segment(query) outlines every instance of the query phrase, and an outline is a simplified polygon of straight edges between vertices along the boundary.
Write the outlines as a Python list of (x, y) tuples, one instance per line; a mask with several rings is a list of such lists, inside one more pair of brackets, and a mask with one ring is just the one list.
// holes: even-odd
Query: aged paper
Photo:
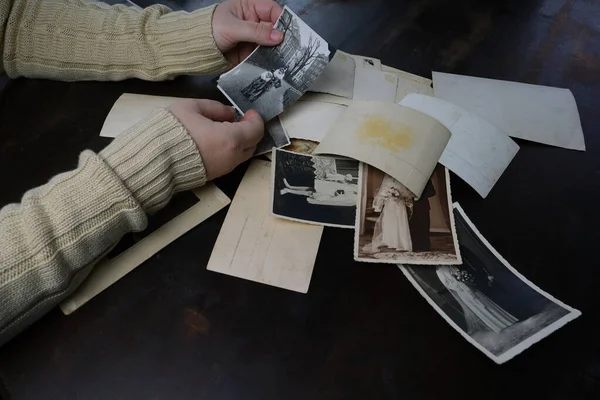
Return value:
[(308, 92), (298, 101), (314, 101), (330, 103), (347, 106), (354, 101), (351, 99), (333, 95), (321, 93), (312, 93)]
[(280, 219), (270, 215), (271, 179), (271, 162), (253, 159), (235, 195), (214, 247), (207, 269), (213, 271), (306, 294), (308, 290), (323, 230), (322, 226), (312, 225)]
[(354, 101), (341, 115), (313, 154), (329, 154), (353, 158), (380, 169), (400, 182), (419, 198), (450, 138), (450, 132), (438, 121), (420, 112), (392, 103)]
[(100, 132), (100, 136), (114, 138), (127, 129), (148, 117), (156, 108), (166, 108), (175, 102), (183, 98), (158, 96), (124, 93), (114, 104), (108, 115)]
[(346, 106), (328, 102), (316, 101), (305, 101), (301, 100), (285, 111), (279, 117), (281, 122), (290, 138), (302, 139), (321, 142), (338, 117), (344, 112)]
[(420, 199), (415, 201), (411, 192), (398, 182), (381, 171), (366, 164), (362, 164), (361, 181), (359, 185), (359, 202), (355, 227), (354, 260), (362, 262), (398, 264), (403, 263), (423, 265), (461, 265), (461, 260), (452, 209), (452, 200), (450, 186), (450, 177), (447, 169), (440, 164), (437, 165)]
[(331, 61), (327, 65), (317, 80), (309, 87), (309, 91), (326, 93), (351, 99), (353, 95), (355, 68), (355, 59), (348, 54), (338, 50), (334, 55)]
[(374, 68), (357, 68), (355, 74), (353, 100), (368, 101), (380, 101), (393, 103), (395, 101), (398, 82), (398, 76), (394, 74), (385, 72)]
[(382, 71), (396, 74), (398, 77), (398, 83), (396, 93), (395, 102), (398, 103), (406, 96), (411, 93), (418, 93), (428, 95), (433, 95), (432, 81), (429, 79), (397, 69), (384, 65), (382, 67)]
[[(319, 143), (314, 141), (307, 140), (301, 139), (291, 139), (291, 144), (283, 148), (285, 150), (296, 153), (305, 154), (312, 154), (312, 153)], [(273, 152), (264, 154), (267, 159), (272, 160), (272, 156)]]
[(487, 121), (475, 114), (443, 100), (420, 94), (410, 94), (402, 100), (400, 104), (424, 113), (439, 121), (451, 132), (452, 136), (440, 158), (439, 162), (455, 173), (464, 180), (484, 198), (486, 197), (519, 150), (519, 146), (503, 132)]
[(359, 55), (351, 55), (351, 57), (353, 57), (355, 61), (356, 69), (363, 68), (381, 70), (382, 66), (382, 64), (380, 60), (376, 58), (363, 56)]
[(433, 72), (433, 80), (435, 97), (451, 102), (484, 118), (512, 137), (575, 150), (585, 150), (585, 142), (576, 101), (571, 91), (566, 89), (473, 77)]
[(144, 262), (181, 236), (229, 204), (231, 200), (212, 183), (211, 183), (193, 191), (199, 200), (199, 202), (159, 228), (143, 239), (111, 259), (106, 259), (97, 264), (89, 275), (70, 297), (64, 300), (59, 306), (65, 315), (71, 314)]
[(579, 317), (581, 312), (567, 305), (542, 290), (522, 275), (505, 260), (480, 233), (457, 203), (454, 203), (454, 210), (457, 232), (463, 260), (463, 266), (439, 266), (432, 267), (400, 265), (401, 270), (413, 285), (426, 300), (462, 337), (496, 363), (501, 364), (511, 359), (571, 321)]

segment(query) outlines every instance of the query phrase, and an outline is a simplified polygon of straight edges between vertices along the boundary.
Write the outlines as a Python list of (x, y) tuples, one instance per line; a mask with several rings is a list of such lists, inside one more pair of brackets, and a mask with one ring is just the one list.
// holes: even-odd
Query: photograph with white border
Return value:
[(581, 315), (581, 312), (561, 302), (539, 288), (520, 274), (504, 259), (478, 231), (459, 205), (455, 202), (454, 211), (457, 230), (463, 262), (463, 266), (436, 266), (432, 267), (404, 265), (399, 265), (400, 269), (420, 293), (439, 314), (470, 343), (495, 362), (501, 364), (511, 359), (550, 334)]
[(283, 10), (274, 27), (285, 35), (282, 43), (276, 46), (260, 46), (247, 58), (231, 70), (220, 76), (217, 82), (219, 88), (223, 93), (242, 114), (251, 109), (256, 110), (265, 121), (269, 121), (298, 100), (320, 76), (333, 55), (327, 42), (323, 39), (286, 6)]
[(453, 215), (449, 172), (443, 165), (437, 164), (419, 199), (401, 183), (377, 168), (363, 163), (359, 191), (359, 200), (355, 230), (354, 259), (361, 262), (386, 263), (396, 264), (403, 263), (427, 265), (456, 265), (461, 263), (461, 259)]
[(272, 214), (277, 217), (302, 222), (326, 226), (345, 228), (353, 228), (356, 217), (356, 209), (358, 198), (359, 162), (355, 160), (342, 158), (302, 154), (280, 149), (274, 149), (272, 156)]

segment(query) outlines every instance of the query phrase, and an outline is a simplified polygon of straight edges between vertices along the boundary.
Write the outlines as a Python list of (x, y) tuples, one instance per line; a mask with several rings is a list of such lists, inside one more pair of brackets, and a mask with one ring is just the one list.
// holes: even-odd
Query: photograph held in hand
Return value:
[(400, 266), (401, 270), (420, 293), (441, 316), (468, 341), (490, 358), (499, 364), (507, 361), (572, 320), (580, 316), (581, 312), (570, 307), (541, 290), (516, 271), (487, 241), (479, 232), (460, 207), (455, 203), (454, 212), (463, 261), (462, 266)]
[(359, 163), (355, 160), (331, 157), (306, 155), (274, 148), (272, 166), (272, 214), (278, 217), (292, 220), (320, 225), (347, 228), (353, 228), (356, 217), (356, 207), (358, 199)]
[(414, 194), (392, 177), (369, 165), (363, 163), (355, 237), (355, 260), (364, 262), (385, 263), (438, 264), (460, 264), (461, 260), (451, 208), (449, 173), (441, 164), (437, 165), (420, 198), (416, 201)]
[(232, 103), (242, 114), (251, 109), (256, 110), (267, 123), (269, 121), (298, 100), (318, 78), (334, 54), (329, 48), (328, 43), (324, 40), (289, 9), (285, 7), (274, 28), (284, 33), (284, 38), (281, 44), (272, 47), (260, 46), (245, 60), (230, 71), (220, 76), (218, 80), (218, 87)]

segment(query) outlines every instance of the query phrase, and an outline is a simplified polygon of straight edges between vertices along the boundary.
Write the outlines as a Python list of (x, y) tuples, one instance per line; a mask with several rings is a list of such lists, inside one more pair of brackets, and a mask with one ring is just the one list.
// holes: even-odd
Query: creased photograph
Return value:
[(468, 341), (494, 361), (499, 364), (507, 361), (572, 320), (580, 316), (581, 312), (566, 305), (540, 289), (517, 272), (487, 241), (479, 232), (460, 207), (455, 203), (454, 213), (463, 262), (462, 266), (400, 266), (402, 271), (420, 293), (441, 316)]
[(278, 217), (298, 221), (320, 225), (347, 228), (353, 228), (356, 217), (356, 209), (358, 198), (359, 162), (349, 159), (301, 154), (279, 149), (275, 149), (272, 156), (273, 161), (272, 166), (272, 214)]
[(265, 121), (269, 121), (298, 100), (318, 78), (334, 54), (330, 49), (328, 43), (323, 39), (286, 6), (274, 27), (284, 33), (284, 38), (281, 44), (272, 47), (260, 46), (245, 60), (230, 71), (220, 76), (218, 80), (218, 87), (232, 103), (242, 114), (251, 109), (256, 110)]
[(460, 264), (461, 260), (453, 218), (449, 176), (448, 170), (439, 163), (426, 185), (421, 197), (415, 201), (415, 195), (399, 182), (390, 176), (375, 168), (366, 164), (362, 164), (362, 181), (360, 187), (359, 204), (355, 230), (355, 261), (381, 263), (441, 264)]

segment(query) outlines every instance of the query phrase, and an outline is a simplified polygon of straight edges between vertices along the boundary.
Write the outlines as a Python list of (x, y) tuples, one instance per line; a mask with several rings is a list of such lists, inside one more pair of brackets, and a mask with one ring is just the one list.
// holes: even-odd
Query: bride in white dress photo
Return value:
[(374, 197), (373, 204), (374, 211), (381, 213), (375, 224), (372, 242), (370, 243), (371, 251), (376, 252), (382, 247), (386, 247), (398, 251), (412, 252), (412, 244), (411, 235), (409, 227), (409, 213), (408, 208), (411, 207), (413, 200), (413, 194), (403, 185), (389, 175), (385, 175), (381, 185)]
[[(454, 266), (441, 266), (436, 269), (437, 276), (445, 287), (446, 287), (461, 307), (465, 319), (467, 334), (472, 335), (478, 332), (490, 332), (499, 333), (504, 329), (518, 322), (518, 319), (503, 309), (482, 292), (477, 287), (473, 281), (474, 279), (471, 274), (464, 270)], [(490, 280), (489, 282), (490, 286), (494, 280)], [(464, 261), (468, 266), (468, 260)]]

